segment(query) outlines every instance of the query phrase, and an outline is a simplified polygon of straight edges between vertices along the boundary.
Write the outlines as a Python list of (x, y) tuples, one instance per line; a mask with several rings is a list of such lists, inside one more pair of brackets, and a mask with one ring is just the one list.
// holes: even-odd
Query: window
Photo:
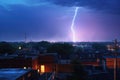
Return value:
[(41, 68), (41, 73), (44, 73), (45, 71), (45, 66), (43, 65), (42, 64), (40, 70)]

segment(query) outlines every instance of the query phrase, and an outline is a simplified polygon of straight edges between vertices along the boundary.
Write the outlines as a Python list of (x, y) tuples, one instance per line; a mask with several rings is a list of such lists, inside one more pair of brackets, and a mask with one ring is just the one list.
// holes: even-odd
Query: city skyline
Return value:
[(88, 1), (90, 0), (33, 0), (9, 0), (0, 0), (0, 41), (24, 41), (25, 39), (25, 33), (28, 41), (40, 41), (44, 40), (49, 41), (72, 41), (72, 37), (71, 26), (74, 13), (76, 7), (79, 7), (78, 14), (76, 18), (74, 26), (76, 35), (76, 41), (80, 41), (78, 42), (85, 41), (110, 41), (116, 39), (114, 38), (120, 39), (120, 26), (119, 28), (120, 22), (120, 9), (119, 11), (120, 5), (120, 1), (116, 0), (105, 0), (107, 1), (102, 0), (100, 1), (94, 0)]

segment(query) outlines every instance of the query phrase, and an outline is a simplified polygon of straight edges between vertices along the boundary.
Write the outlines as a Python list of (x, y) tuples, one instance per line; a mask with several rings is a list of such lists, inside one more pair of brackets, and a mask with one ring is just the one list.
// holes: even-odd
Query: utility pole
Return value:
[(117, 58), (118, 50), (119, 48), (117, 39), (115, 39), (113, 48), (115, 51), (114, 58), (115, 56), (114, 61), (114, 80), (117, 80)]

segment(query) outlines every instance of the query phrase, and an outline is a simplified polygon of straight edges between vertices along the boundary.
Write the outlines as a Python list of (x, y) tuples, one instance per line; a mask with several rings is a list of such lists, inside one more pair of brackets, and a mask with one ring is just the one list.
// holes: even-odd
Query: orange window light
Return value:
[(43, 65), (41, 65), (41, 72), (44, 73), (45, 71), (45, 66)]

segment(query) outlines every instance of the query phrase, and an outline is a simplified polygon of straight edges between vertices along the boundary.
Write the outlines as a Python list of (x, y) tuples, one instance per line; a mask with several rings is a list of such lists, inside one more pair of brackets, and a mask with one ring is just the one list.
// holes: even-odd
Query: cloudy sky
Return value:
[(25, 39), (25, 33), (27, 36), (27, 41), (39, 41), (43, 40), (54, 41), (72, 41), (72, 35), (71, 28), (70, 28), (74, 13), (76, 7), (79, 7), (78, 13), (75, 22), (74, 29), (75, 27), (76, 39), (78, 41), (111, 41), (116, 38), (120, 40), (120, 0), (0, 0), (0, 41), (24, 41)]

